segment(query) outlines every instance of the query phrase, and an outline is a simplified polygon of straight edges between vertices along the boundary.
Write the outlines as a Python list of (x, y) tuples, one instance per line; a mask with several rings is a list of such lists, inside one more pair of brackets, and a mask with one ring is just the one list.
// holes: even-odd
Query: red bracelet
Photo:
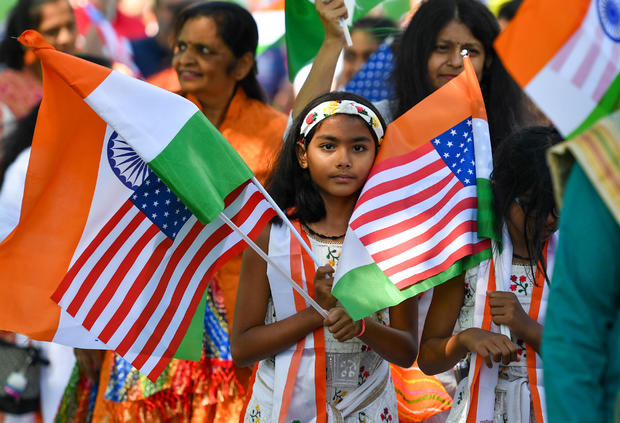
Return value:
[(365, 320), (361, 318), (362, 326), (360, 333), (355, 336), (358, 337), (359, 337), (363, 335), (365, 331), (366, 327)]

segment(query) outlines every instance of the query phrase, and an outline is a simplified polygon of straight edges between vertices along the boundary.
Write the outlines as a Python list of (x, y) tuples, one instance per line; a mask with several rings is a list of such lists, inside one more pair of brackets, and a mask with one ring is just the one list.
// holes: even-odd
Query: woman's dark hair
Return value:
[[(174, 36), (177, 37), (188, 20), (199, 17), (210, 17), (216, 22), (218, 35), (231, 50), (237, 60), (247, 53), (251, 53), (254, 59), (258, 43), (258, 32), (256, 22), (250, 13), (244, 8), (234, 3), (219, 1), (198, 3), (183, 9), (177, 17), (174, 27)], [(256, 77), (257, 72), (256, 61), (245, 78), (238, 83), (249, 97), (265, 103), (265, 95)]]
[(507, 21), (511, 21), (514, 17), (520, 6), (522, 1), (520, 0), (511, 0), (504, 4), (500, 9), (498, 15), (498, 19), (502, 18)]
[(398, 99), (393, 108), (393, 117), (399, 117), (434, 91), (428, 72), (428, 61), (435, 48), (439, 32), (450, 22), (455, 19), (467, 26), (474, 37), (483, 44), (485, 55), (485, 66), (481, 83), (481, 88), (486, 106), (493, 148), (522, 123), (524, 111), (522, 91), (506, 71), (496, 54), (492, 44), (499, 33), (499, 27), (496, 19), (480, 0), (429, 0), (422, 3), (412, 18), (401, 38), (396, 45), (395, 54), (396, 58), (394, 71), (392, 76)]
[(399, 31), (395, 22), (391, 19), (384, 17), (366, 16), (354, 22), (350, 32), (360, 31), (369, 32), (380, 45), (387, 37), (397, 35)]
[(523, 209), (525, 223), (523, 235), (525, 240), (531, 266), (540, 266), (542, 270), (546, 272), (546, 265), (543, 260), (543, 248), (545, 240), (543, 235), (549, 214), (554, 212), (556, 206), (554, 198), (550, 173), (546, 160), (546, 153), (549, 148), (563, 139), (554, 127), (534, 126), (521, 129), (514, 133), (501, 143), (494, 153), (494, 169), (491, 175), (495, 208), (500, 234), (503, 223), (510, 219), (510, 209), (518, 197), (518, 204)]
[[(344, 92), (331, 92), (322, 95), (311, 101), (295, 119), (290, 130), (286, 134), (283, 147), (276, 162), (273, 170), (266, 183), (267, 190), (281, 209), (287, 211), (290, 219), (297, 219), (307, 223), (316, 222), (325, 216), (325, 209), (323, 200), (308, 170), (301, 167), (298, 162), (296, 148), (296, 143), (300, 140), (299, 136), (302, 124), (310, 110), (323, 102), (338, 100), (351, 100), (359, 103), (371, 109), (378, 117), (383, 128), (387, 127), (379, 112), (368, 100), (355, 94)], [(317, 129), (321, 126), (321, 121), (308, 133), (304, 140), (305, 145), (308, 145)], [(375, 134), (372, 129), (371, 132), (377, 146), (379, 144)], [(278, 223), (282, 221), (278, 218), (272, 220)]]
[(25, 49), (16, 39), (23, 32), (28, 29), (38, 29), (41, 19), (41, 6), (48, 3), (54, 3), (60, 0), (19, 0), (10, 13), (8, 18), (4, 37), (0, 43), (0, 63), (4, 64), (11, 69), (20, 70), (24, 67), (24, 57)]

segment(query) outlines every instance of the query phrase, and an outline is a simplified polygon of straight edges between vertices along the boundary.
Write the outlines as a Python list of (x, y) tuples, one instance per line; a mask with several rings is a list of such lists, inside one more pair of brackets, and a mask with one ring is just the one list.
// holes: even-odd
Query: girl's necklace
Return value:
[(346, 233), (341, 235), (335, 236), (330, 236), (318, 233), (311, 229), (308, 225), (304, 223), (305, 228), (306, 228), (311, 235), (324, 239), (334, 240), (339, 239), (345, 236)]

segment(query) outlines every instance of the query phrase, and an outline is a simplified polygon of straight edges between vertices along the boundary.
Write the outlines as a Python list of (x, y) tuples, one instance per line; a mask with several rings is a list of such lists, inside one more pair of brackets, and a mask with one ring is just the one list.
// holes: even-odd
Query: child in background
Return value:
[(282, 222), (275, 221), (264, 230), (257, 242), (275, 263), (287, 272), (310, 293), (329, 314), (325, 319), (296, 295), (284, 278), (252, 250), (245, 250), (231, 341), (233, 358), (239, 366), (260, 361), (256, 369), (252, 393), (245, 415), (245, 422), (299, 421), (398, 422), (395, 395), (390, 376), (388, 361), (404, 366), (411, 366), (417, 354), (417, 300), (413, 298), (361, 320), (354, 322), (331, 294), (332, 276), (339, 258), (345, 233), (358, 196), (368, 176), (384, 133), (385, 124), (375, 108), (364, 99), (352, 94), (334, 92), (322, 96), (310, 102), (295, 120), (268, 186), (272, 196), (289, 217), (315, 253), (326, 264), (316, 269), (308, 255)]
[[(558, 216), (553, 196), (551, 180), (545, 157), (546, 150), (562, 139), (557, 131), (549, 127), (531, 127), (519, 131), (501, 143), (495, 154), (493, 173), (491, 177), (499, 232), (502, 233), (502, 252), (494, 251), (494, 258), (486, 261), (462, 275), (436, 287), (422, 335), (418, 360), (420, 368), (427, 374), (439, 373), (452, 367), (465, 357), (460, 367), (470, 369), (459, 383), (448, 422), (465, 422), (471, 413), (477, 421), (544, 423), (545, 409), (542, 381), (542, 363), (539, 354), (549, 283), (553, 270)], [(510, 331), (511, 337), (499, 333), (499, 325), (505, 325)], [(453, 335), (457, 317), (461, 331)]]

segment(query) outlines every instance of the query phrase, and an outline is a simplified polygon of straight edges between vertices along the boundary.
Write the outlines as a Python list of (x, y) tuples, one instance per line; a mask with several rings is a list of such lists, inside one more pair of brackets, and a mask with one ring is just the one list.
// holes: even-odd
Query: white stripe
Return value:
[(65, 311), (61, 309), (58, 327), (52, 342), (77, 348), (92, 349), (110, 349), (110, 347), (95, 338), (93, 334), (85, 329), (80, 323)]
[[(391, 237), (372, 243), (366, 245), (371, 255), (391, 248), (397, 245), (404, 244), (413, 239), (425, 233), (436, 226), (448, 213), (452, 211), (457, 204), (467, 198), (475, 197), (476, 191), (474, 187), (470, 186), (460, 190), (437, 212), (432, 214), (428, 213), (428, 209), (434, 205), (445, 196), (443, 191), (425, 201), (399, 213), (398, 215), (394, 215), (394, 223), (397, 224), (410, 218), (422, 215), (426, 215), (427, 219), (419, 224), (411, 227)], [(373, 225), (372, 222), (364, 226), (368, 233), (384, 229), (378, 225)], [(458, 182), (456, 176), (449, 185), (451, 186)]]
[[(183, 319), (192, 300), (198, 293), (198, 286), (218, 258), (227, 251), (242, 240), (235, 232), (232, 232), (215, 247), (212, 249), (202, 262), (194, 274), (172, 318), (161, 339), (154, 350), (152, 355), (143, 367), (143, 373), (147, 374), (150, 373), (159, 360), (159, 358), (164, 356), (165, 352), (178, 331)], [(244, 233), (248, 233), (255, 227), (259, 220), (266, 210), (270, 209), (270, 205), (265, 201), (261, 201), (250, 216), (244, 221), (240, 228)], [(224, 210), (225, 214), (232, 218), (233, 214)], [(156, 330), (156, 325), (153, 325), (152, 330)]]
[[(83, 322), (87, 314), (92, 308), (104, 289), (109, 283), (111, 277), (121, 264), (122, 260), (126, 258), (130, 250), (153, 224), (148, 219), (144, 219), (140, 224), (120, 247), (108, 264), (104, 269), (86, 297), (75, 317), (78, 321)], [(81, 286), (84, 280), (76, 278), (77, 284)], [(92, 269), (86, 269), (82, 268), (81, 274), (84, 270), (92, 271)]]
[[(462, 211), (458, 214), (446, 225), (441, 228), (435, 235), (425, 242), (418, 244), (403, 252), (388, 259), (383, 260), (377, 263), (381, 268), (385, 270), (404, 262), (421, 256), (428, 255), (430, 250), (445, 239), (450, 236), (456, 227), (462, 223), (475, 221), (476, 212), (476, 208), (469, 208)], [(431, 228), (430, 225), (420, 229), (422, 233)], [(375, 255), (374, 254), (371, 250), (371, 255)]]
[(190, 118), (199, 111), (195, 105), (185, 98), (123, 74), (113, 71), (85, 100), (94, 111), (120, 134), (123, 139), (132, 141), (132, 146), (146, 162), (150, 162), (164, 149)]
[(449, 256), (463, 246), (473, 244), (477, 239), (477, 232), (466, 232), (462, 234), (445, 248), (437, 255), (430, 258), (424, 262), (392, 275), (389, 279), (395, 284), (396, 284), (412, 276), (432, 268), (446, 261)]
[(586, 95), (569, 81), (563, 78), (552, 70), (550, 66), (546, 66), (535, 76), (525, 88), (525, 92), (533, 99), (541, 110), (550, 118), (561, 133), (566, 136), (576, 129), (588, 116), (597, 104), (593, 101), (591, 97)]
[(348, 253), (346, 254), (342, 254), (334, 275), (334, 287), (342, 277), (347, 273), (359, 267), (365, 266), (374, 263), (374, 261), (369, 254), (368, 251), (359, 239), (353, 230), (349, 226), (346, 233), (342, 249)]
[(480, 118), (473, 118), (472, 123), (474, 138), (475, 173), (477, 179), (489, 179), (493, 169), (492, 154), (488, 122)]
[[(98, 247), (93, 252), (80, 269), (74, 278), (70, 286), (59, 303), (62, 308), (67, 308), (73, 299), (77, 294), (80, 287), (92, 269), (110, 247), (114, 241), (126, 227), (133, 218), (138, 214), (138, 210), (136, 208), (132, 207), (112, 230), (108, 236), (102, 240)], [(73, 258), (77, 259), (79, 256)]]
[(372, 176), (367, 180), (361, 193), (360, 197), (370, 189), (383, 183), (393, 181), (401, 178), (405, 175), (410, 175), (437, 161), (440, 158), (434, 147), (433, 150), (421, 157), (413, 161), (394, 167), (386, 169)]
[(387, 191), (377, 196), (367, 200), (357, 205), (351, 218), (351, 221), (354, 222), (364, 214), (373, 212), (378, 209), (390, 204), (401, 201), (414, 195), (422, 192), (435, 186), (447, 177), (453, 174), (448, 168), (444, 166), (437, 171), (428, 175), (421, 179), (413, 183), (391, 191)]
[(104, 137), (96, 184), (91, 203), (89, 214), (80, 240), (74, 253), (69, 267), (71, 267), (99, 232), (106, 222), (108, 222), (125, 201), (127, 200), (134, 191), (123, 184), (114, 173), (109, 163), (107, 153), (108, 141), (114, 130), (107, 124), (105, 132), (102, 136)]

